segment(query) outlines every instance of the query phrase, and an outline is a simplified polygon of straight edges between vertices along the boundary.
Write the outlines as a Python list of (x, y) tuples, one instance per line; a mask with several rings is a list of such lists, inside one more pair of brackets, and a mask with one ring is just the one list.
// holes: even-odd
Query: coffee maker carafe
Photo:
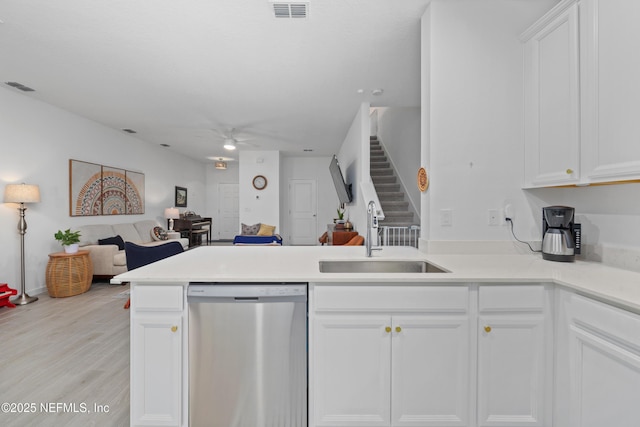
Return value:
[(574, 208), (565, 206), (551, 206), (543, 208), (543, 230), (542, 253), (543, 259), (548, 260), (564, 262), (573, 262), (576, 254), (580, 254), (581, 240), (581, 224), (574, 224), (574, 218), (575, 212)]

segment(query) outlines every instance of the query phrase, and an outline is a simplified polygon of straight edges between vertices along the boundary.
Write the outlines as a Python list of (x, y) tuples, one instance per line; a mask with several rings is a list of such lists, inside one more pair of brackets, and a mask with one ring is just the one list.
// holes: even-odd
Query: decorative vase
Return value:
[(76, 253), (78, 252), (78, 248), (79, 246), (76, 242), (76, 244), (67, 245), (63, 245), (63, 246), (65, 253), (71, 254)]

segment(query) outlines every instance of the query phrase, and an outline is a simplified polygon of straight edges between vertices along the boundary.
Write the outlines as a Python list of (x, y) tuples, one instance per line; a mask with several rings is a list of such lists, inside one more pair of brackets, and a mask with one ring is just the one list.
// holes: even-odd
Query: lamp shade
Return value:
[(166, 208), (164, 212), (164, 217), (167, 219), (178, 219), (180, 218), (179, 209), (174, 207), (170, 208)]
[(30, 185), (22, 183), (23, 184), (10, 184), (6, 185), (4, 195), (4, 203), (36, 203), (40, 202), (40, 193), (38, 185)]

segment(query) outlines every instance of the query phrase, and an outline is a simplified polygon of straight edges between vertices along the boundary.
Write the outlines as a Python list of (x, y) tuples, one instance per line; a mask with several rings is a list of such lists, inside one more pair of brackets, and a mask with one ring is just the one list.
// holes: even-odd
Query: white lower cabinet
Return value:
[[(377, 287), (367, 296), (367, 287), (346, 289), (345, 298), (333, 308), (330, 302), (315, 313), (313, 326), (312, 397), (312, 426), (469, 426), (470, 378), (469, 324), (467, 288), (453, 287), (439, 293), (436, 287), (410, 288), (406, 304), (413, 306), (411, 314), (398, 313), (403, 307), (398, 297), (405, 287), (399, 286), (386, 288)], [(430, 293), (436, 301), (453, 297), (439, 309), (434, 308), (434, 301), (428, 301)], [(362, 293), (361, 304), (357, 303), (357, 293)], [(341, 313), (331, 313), (339, 305)], [(349, 304), (354, 312), (344, 311)], [(331, 296), (339, 299), (340, 291)], [(387, 291), (390, 298), (384, 298)]]
[(517, 426), (551, 426), (551, 411), (552, 379), (551, 375), (553, 342), (553, 332), (548, 300), (550, 293), (543, 285), (532, 285), (510, 286), (498, 285), (494, 286), (480, 286), (479, 291), (478, 356), (478, 427)]
[(568, 320), (568, 347), (564, 353), (566, 359), (559, 362), (559, 369), (568, 369), (568, 393), (559, 395), (558, 406), (568, 409), (562, 416), (569, 427), (598, 427), (605, 426), (628, 427), (637, 427), (640, 423), (640, 316), (578, 295), (571, 295), (566, 306), (566, 313)]
[[(550, 285), (500, 285), (385, 287), (377, 286), (316, 288), (312, 354), (312, 426), (405, 426), (419, 427), (454, 426), (487, 427), (552, 426), (552, 396), (553, 328)], [(406, 291), (404, 299), (396, 296)]]
[(422, 315), (366, 316), (332, 315), (316, 319), (316, 351), (315, 386), (316, 426), (467, 426), (468, 378), (469, 354), (468, 316), (452, 317)]
[(184, 322), (182, 286), (141, 286), (133, 288), (131, 311), (131, 351), (133, 356), (131, 362), (131, 426), (183, 426), (183, 358)]

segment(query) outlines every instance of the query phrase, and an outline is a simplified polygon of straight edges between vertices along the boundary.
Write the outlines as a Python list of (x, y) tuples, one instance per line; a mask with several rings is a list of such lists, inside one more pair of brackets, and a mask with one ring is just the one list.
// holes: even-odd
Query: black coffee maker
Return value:
[(575, 212), (574, 208), (565, 206), (551, 206), (543, 208), (543, 228), (542, 255), (543, 259), (547, 260), (565, 262), (573, 262), (576, 254), (580, 254), (581, 240), (581, 224), (574, 223), (574, 218)]

